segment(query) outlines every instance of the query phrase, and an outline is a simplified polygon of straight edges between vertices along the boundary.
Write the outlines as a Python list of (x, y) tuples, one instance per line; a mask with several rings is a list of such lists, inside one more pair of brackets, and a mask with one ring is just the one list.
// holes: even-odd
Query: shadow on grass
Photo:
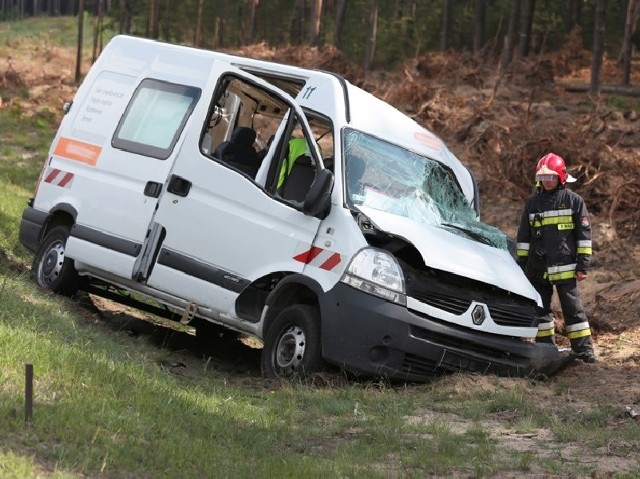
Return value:
[(196, 334), (193, 326), (186, 327), (177, 322), (148, 315), (141, 315), (135, 312), (120, 311), (124, 308), (114, 304), (114, 310), (97, 305), (93, 296), (80, 292), (75, 298), (83, 317), (98, 322), (100, 326), (115, 332), (123, 332), (136, 341), (144, 341), (168, 353), (167, 361), (161, 365), (177, 372), (189, 373), (185, 369), (197, 367), (201, 371), (212, 371), (256, 378), (261, 380), (260, 361), (261, 349), (247, 345), (240, 334), (232, 331), (225, 331), (221, 326), (220, 333)]

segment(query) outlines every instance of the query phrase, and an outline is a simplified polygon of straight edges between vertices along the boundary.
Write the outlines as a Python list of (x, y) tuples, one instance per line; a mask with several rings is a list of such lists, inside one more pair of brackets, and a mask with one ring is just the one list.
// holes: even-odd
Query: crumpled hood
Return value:
[(402, 238), (413, 244), (423, 257), (425, 264), (431, 267), (483, 282), (531, 299), (540, 303), (539, 295), (508, 252), (471, 240), (437, 227), (414, 221), (408, 218), (377, 210), (364, 206), (357, 207), (380, 229), (388, 233)]

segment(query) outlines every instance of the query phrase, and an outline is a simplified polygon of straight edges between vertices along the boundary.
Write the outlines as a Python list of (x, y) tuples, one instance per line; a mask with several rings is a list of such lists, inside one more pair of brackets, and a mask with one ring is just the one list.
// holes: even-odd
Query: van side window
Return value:
[(183, 129), (186, 122), (201, 94), (201, 90), (197, 88), (150, 79), (144, 79), (136, 90), (119, 123), (112, 141), (113, 147), (140, 154), (160, 159), (165, 159), (169, 157)]
[(278, 128), (289, 111), (289, 105), (275, 93), (233, 75), (228, 75), (221, 80), (204, 127), (200, 147), (202, 153), (255, 179)]

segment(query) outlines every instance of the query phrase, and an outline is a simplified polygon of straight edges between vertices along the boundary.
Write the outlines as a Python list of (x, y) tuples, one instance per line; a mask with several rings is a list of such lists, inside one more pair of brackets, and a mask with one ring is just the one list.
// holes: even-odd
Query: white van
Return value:
[(305, 376), (329, 363), (358, 374), (421, 382), (443, 372), (468, 371), (514, 376), (553, 372), (563, 360), (554, 345), (535, 343), (539, 297), (508, 251), (507, 236), (479, 220), (478, 190), (473, 176), (436, 136), (394, 108), (333, 74), (120, 35), (111, 40), (81, 85), (56, 134), (36, 188), (21, 220), (20, 241), (35, 254), (33, 270), (40, 286), (69, 295), (81, 289), (193, 324), (201, 336), (220, 326), (259, 338), (263, 342), (262, 369), (265, 376)]

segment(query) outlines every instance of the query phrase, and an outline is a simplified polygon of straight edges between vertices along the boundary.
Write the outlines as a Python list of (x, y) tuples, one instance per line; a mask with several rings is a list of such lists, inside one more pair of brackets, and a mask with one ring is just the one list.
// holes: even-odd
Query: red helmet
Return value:
[(549, 153), (542, 157), (539, 161), (536, 168), (536, 181), (545, 181), (545, 177), (554, 176), (558, 176), (560, 183), (564, 185), (567, 182), (573, 182), (577, 180), (566, 172), (566, 166), (563, 158), (553, 153)]

